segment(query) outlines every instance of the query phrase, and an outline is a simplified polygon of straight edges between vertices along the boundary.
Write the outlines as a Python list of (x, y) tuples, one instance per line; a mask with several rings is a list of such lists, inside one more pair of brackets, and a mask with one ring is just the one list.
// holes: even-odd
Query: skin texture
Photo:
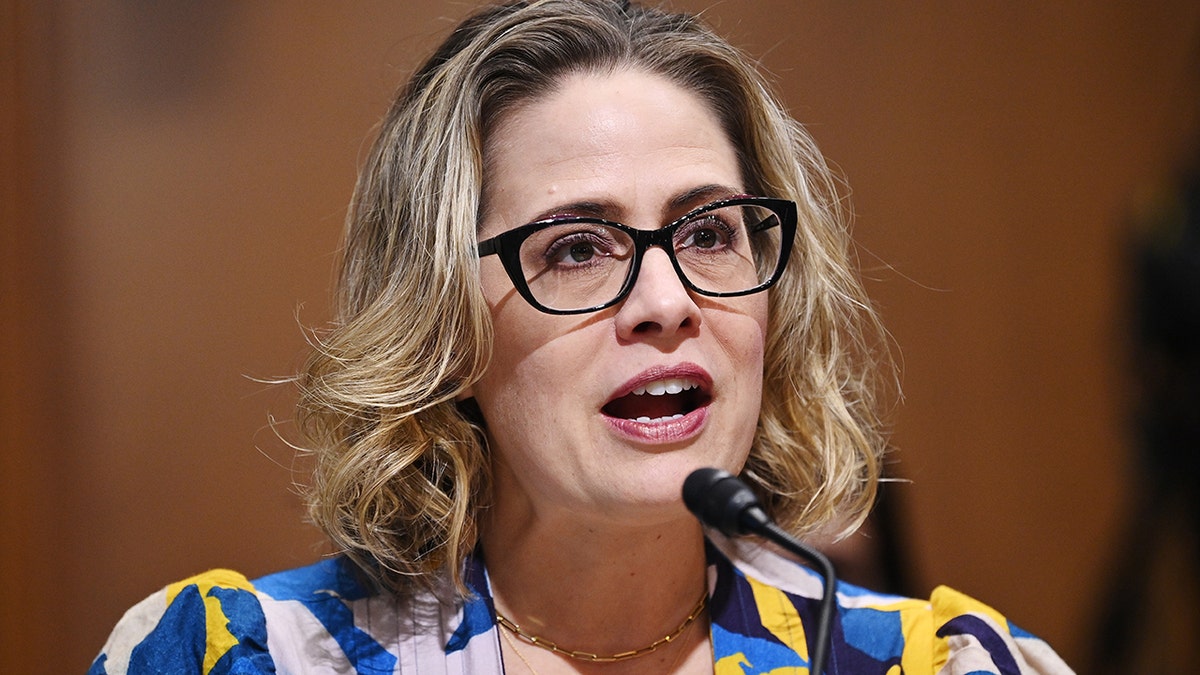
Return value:
[[(630, 296), (614, 307), (593, 314), (558, 316), (541, 313), (519, 297), (496, 256), (481, 259), (481, 282), (495, 328), (494, 360), (472, 391), (484, 417), (493, 458), (495, 497), (483, 524), (483, 546), (499, 608), (518, 622), (569, 648), (614, 652), (644, 646), (678, 625), (704, 588), (701, 530), (681, 502), (680, 486), (691, 469), (712, 465), (737, 473), (749, 452), (761, 401), (763, 344), (767, 321), (767, 293), (726, 300), (689, 294), (676, 275), (665, 252), (651, 248)], [(647, 229), (658, 228), (704, 203), (745, 192), (734, 148), (700, 98), (658, 76), (619, 69), (616, 73), (571, 75), (554, 92), (513, 112), (501, 122), (489, 144), (481, 239), (551, 215), (592, 215)], [(684, 377), (701, 387), (703, 405), (670, 422), (636, 423), (602, 409), (638, 384), (668, 376)], [(704, 666), (706, 630), (696, 629), (692, 643), (670, 649), (688, 650), (680, 663)], [(544, 673), (562, 669), (547, 651), (523, 650)]]

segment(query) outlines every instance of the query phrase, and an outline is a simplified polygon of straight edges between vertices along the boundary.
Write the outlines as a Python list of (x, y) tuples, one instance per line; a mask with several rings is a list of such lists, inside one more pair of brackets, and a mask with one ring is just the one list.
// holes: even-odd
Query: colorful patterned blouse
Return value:
[[(349, 561), (339, 558), (249, 581), (235, 572), (217, 569), (167, 587), (130, 609), (118, 624), (88, 675), (161, 673), (196, 674), (321, 673), (450, 675), (504, 673), (499, 637), (485, 566), (476, 558), (468, 562), (466, 580), (476, 596), (453, 608), (426, 597), (403, 599), (370, 591), (359, 581)], [(826, 671), (829, 675), (1014, 675), (1034, 673), (1053, 675), (1072, 672), (1047, 644), (1011, 624), (995, 610), (950, 589), (940, 586), (928, 601), (881, 595), (841, 583)], [(810, 648), (805, 637), (816, 619), (822, 583), (814, 572), (749, 541), (732, 541), (710, 534), (709, 571), (711, 637), (716, 675), (807, 675)]]

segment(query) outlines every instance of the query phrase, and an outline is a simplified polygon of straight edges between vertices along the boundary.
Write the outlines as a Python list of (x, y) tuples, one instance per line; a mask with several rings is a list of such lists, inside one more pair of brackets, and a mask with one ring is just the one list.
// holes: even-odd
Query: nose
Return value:
[(676, 272), (666, 252), (658, 248), (651, 248), (644, 254), (636, 282), (626, 298), (622, 302), (615, 316), (617, 333), (622, 340), (633, 340), (651, 338), (674, 337), (680, 334), (689, 334), (699, 329), (701, 318), (700, 308)]

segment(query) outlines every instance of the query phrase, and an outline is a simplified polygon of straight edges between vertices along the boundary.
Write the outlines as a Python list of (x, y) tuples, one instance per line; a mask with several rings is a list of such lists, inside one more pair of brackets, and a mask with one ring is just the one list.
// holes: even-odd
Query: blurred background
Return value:
[[(829, 0), (678, 1), (672, 6), (700, 11), (733, 42), (762, 59), (795, 117), (805, 123), (848, 182), (862, 267), (894, 340), (906, 398), (896, 409), (892, 474), (906, 481), (889, 486), (872, 535), (851, 541), (908, 592), (924, 595), (943, 582), (984, 600), (1051, 643), (1081, 672), (1114, 672), (1118, 664), (1137, 663), (1132, 672), (1197, 672), (1196, 455), (1196, 397), (1195, 371), (1195, 319), (1154, 323), (1200, 295), (1196, 259), (1195, 203), (1186, 200), (1200, 127), (1200, 6), (1193, 2), (840, 2)], [(3, 207), (0, 308), (0, 660), (10, 672), (83, 672), (124, 610), (168, 582), (220, 565), (254, 576), (308, 562), (325, 550), (320, 534), (306, 524), (293, 488), (305, 469), (271, 428), (273, 419), (286, 433), (293, 393), (261, 381), (293, 374), (304, 357), (303, 327), (326, 322), (335, 250), (359, 159), (395, 88), (474, 3), (371, 1), (336, 3), (94, 0), (3, 0), (0, 27)], [(1148, 409), (1157, 400), (1173, 401), (1165, 444)]]

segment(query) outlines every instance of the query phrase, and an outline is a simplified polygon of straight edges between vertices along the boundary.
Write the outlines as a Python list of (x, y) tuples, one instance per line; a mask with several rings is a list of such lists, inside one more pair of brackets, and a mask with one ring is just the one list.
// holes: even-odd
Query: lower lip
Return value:
[(646, 444), (671, 444), (690, 440), (698, 435), (706, 422), (708, 414), (708, 406), (706, 405), (678, 418), (656, 422), (646, 422), (605, 416), (604, 419), (617, 434), (631, 441)]

